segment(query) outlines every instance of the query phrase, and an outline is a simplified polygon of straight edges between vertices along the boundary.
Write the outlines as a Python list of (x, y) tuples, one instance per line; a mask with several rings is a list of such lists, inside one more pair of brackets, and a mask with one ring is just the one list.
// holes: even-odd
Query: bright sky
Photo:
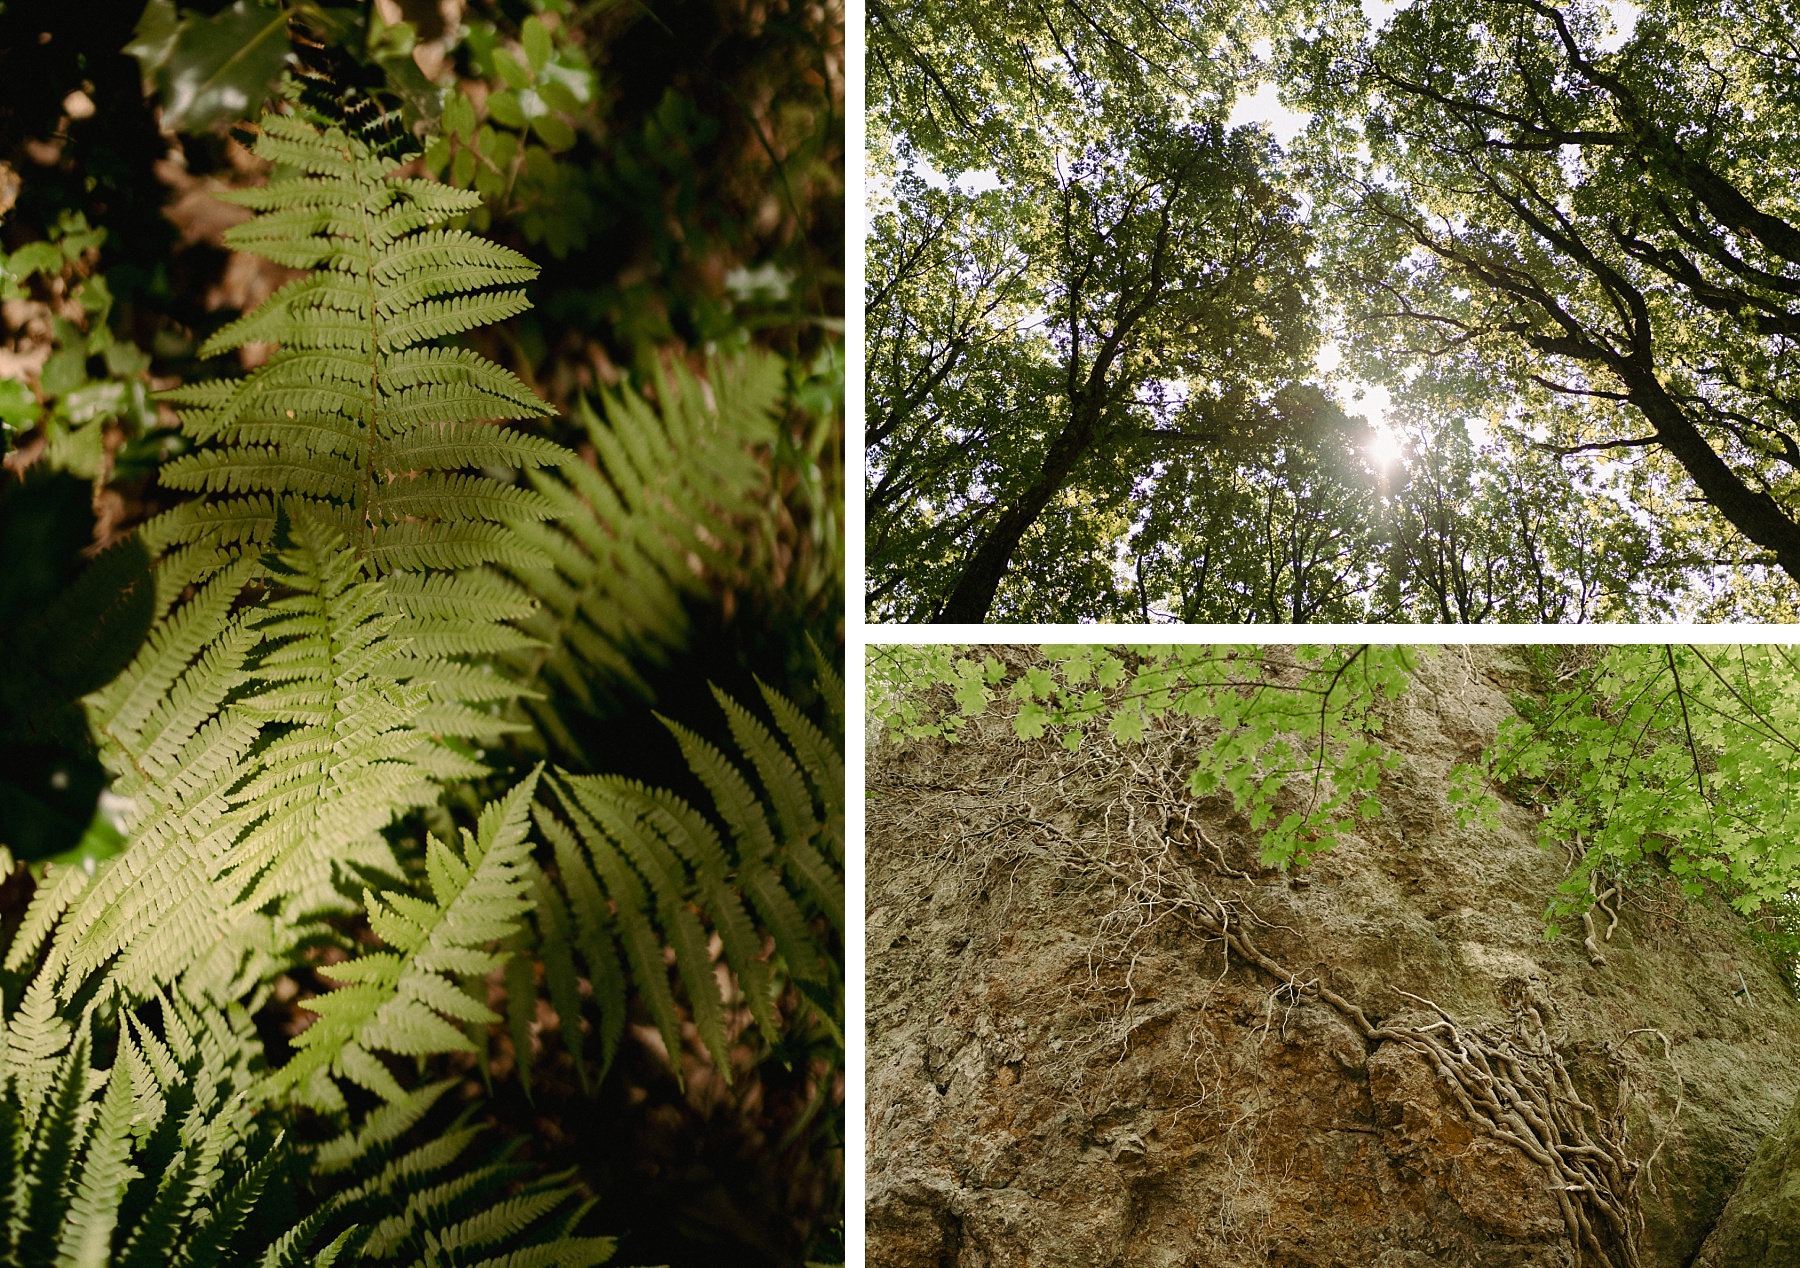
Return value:
[(941, 190), (954, 188), (967, 195), (976, 195), (1000, 187), (1000, 180), (995, 170), (987, 169), (965, 172), (954, 181), (933, 166), (922, 155), (915, 158), (912, 169), (929, 187)]
[[(1384, 467), (1400, 459), (1400, 445), (1385, 416), (1391, 407), (1391, 395), (1387, 388), (1336, 375), (1342, 351), (1334, 342), (1323, 345), (1315, 363), (1346, 413), (1368, 419), (1378, 434), (1371, 456)], [(1253, 93), (1238, 96), (1227, 123), (1233, 127), (1257, 123), (1266, 128), (1277, 143), (1287, 148), (1310, 121), (1311, 113), (1290, 109), (1279, 102), (1277, 85), (1268, 78), (1258, 83)], [(1380, 0), (1364, 0), (1364, 11), (1373, 26), (1384, 25), (1398, 5)], [(1256, 57), (1267, 63), (1273, 50), (1268, 39), (1260, 39), (1252, 46)]]
[(1370, 456), (1384, 467), (1399, 460), (1401, 451), (1399, 439), (1386, 420), (1392, 404), (1391, 393), (1387, 388), (1336, 374), (1341, 358), (1341, 349), (1334, 341), (1322, 345), (1315, 363), (1331, 388), (1334, 396), (1347, 414), (1367, 420), (1375, 429), (1377, 434)]

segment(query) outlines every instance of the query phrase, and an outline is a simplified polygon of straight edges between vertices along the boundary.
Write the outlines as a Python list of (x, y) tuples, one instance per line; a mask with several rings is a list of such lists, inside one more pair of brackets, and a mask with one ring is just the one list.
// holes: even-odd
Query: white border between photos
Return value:
[(863, 602), (865, 567), (862, 462), (865, 409), (864, 332), (864, 244), (866, 240), (865, 149), (865, 0), (845, 0), (845, 329), (845, 558), (845, 863), (846, 907), (845, 931), (844, 1202), (846, 1268), (864, 1266), (866, 1122), (864, 856), (864, 710), (866, 641)]
[(852, 613), (847, 623), (847, 645), (860, 651), (868, 645), (923, 644), (1157, 644), (1200, 643), (1315, 644), (1353, 642), (1387, 644), (1701, 644), (1800, 643), (1800, 624), (1735, 624), (1445, 625), (1323, 624), (1309, 625), (1051, 624), (1029, 625), (869, 625)]

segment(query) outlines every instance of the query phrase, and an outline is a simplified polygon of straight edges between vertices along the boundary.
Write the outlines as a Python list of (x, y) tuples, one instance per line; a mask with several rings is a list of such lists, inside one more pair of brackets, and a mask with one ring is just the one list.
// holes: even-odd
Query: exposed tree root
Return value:
[[(1131, 775), (1105, 807), (1100, 828), (1075, 834), (1039, 817), (1042, 806), (1062, 800), (1061, 782), (1091, 762), (1018, 762), (981, 808), (996, 826), (963, 835), (963, 841), (1052, 862), (1072, 885), (1086, 886), (1101, 876), (1114, 883), (1116, 897), (1090, 952), (1090, 990), (1102, 965), (1133, 965), (1140, 939), (1170, 918), (1227, 947), (1229, 954), (1276, 979), (1291, 1002), (1316, 999), (1347, 1019), (1369, 1044), (1397, 1043), (1425, 1058), (1445, 1092), (1475, 1127), (1527, 1157), (1542, 1170), (1547, 1187), (1555, 1196), (1578, 1262), (1601, 1268), (1642, 1268), (1636, 1186), (1662, 1148), (1666, 1132), (1642, 1165), (1627, 1156), (1626, 1116), (1631, 1094), (1626, 1046), (1641, 1034), (1658, 1034), (1669, 1056), (1668, 1038), (1653, 1030), (1634, 1031), (1609, 1049), (1619, 1081), (1615, 1109), (1608, 1115), (1582, 1099), (1533, 999), (1515, 1000), (1512, 1034), (1493, 1026), (1465, 1026), (1435, 1002), (1396, 988), (1396, 993), (1418, 1005), (1429, 1021), (1372, 1020), (1362, 1006), (1334, 991), (1317, 977), (1305, 979), (1261, 951), (1250, 929), (1261, 921), (1247, 901), (1257, 881), (1250, 873), (1230, 866), (1225, 852), (1195, 821), (1195, 802), (1169, 780), (1166, 763), (1143, 764), (1132, 754), (1118, 754)], [(1596, 904), (1612, 918), (1604, 937), (1617, 925), (1617, 911), (1604, 905), (1618, 890), (1596, 891)], [(1602, 961), (1591, 916), (1587, 915), (1589, 956)], [(1116, 1037), (1127, 1040), (1132, 1028), (1128, 1019)], [(1242, 892), (1216, 894), (1214, 884)]]
[(1592, 910), (1597, 909), (1609, 917), (1609, 922), (1601, 940), (1609, 943), (1620, 918), (1616, 908), (1608, 906), (1608, 902), (1618, 897), (1620, 890), (1617, 883), (1609, 883), (1603, 891), (1600, 887), (1600, 874), (1597, 867), (1589, 873), (1589, 890), (1592, 900), (1590, 907), (1582, 911), (1581, 916), (1585, 931), (1584, 946), (1593, 965), (1597, 967), (1605, 965), (1605, 957), (1596, 941), (1596, 930)]

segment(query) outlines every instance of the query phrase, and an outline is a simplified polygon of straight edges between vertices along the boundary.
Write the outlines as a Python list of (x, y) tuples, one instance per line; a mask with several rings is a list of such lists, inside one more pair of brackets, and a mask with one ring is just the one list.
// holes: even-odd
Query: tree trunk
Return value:
[(1061, 481), (1040, 477), (1019, 501), (1010, 506), (979, 541), (952, 593), (935, 619), (939, 623), (984, 623), (992, 605), (998, 586), (1010, 564), (1012, 555), (1023, 536), (1061, 486)]
[(1083, 409), (1071, 420), (1053, 444), (1038, 477), (980, 538), (948, 600), (933, 621), (940, 623), (985, 623), (999, 584), (1021, 539), (1052, 499), (1068, 481), (1080, 459), (1092, 448), (1098, 429), (1097, 409)]
[(1708, 500), (1743, 535), (1775, 556), (1779, 565), (1796, 583), (1800, 583), (1800, 527), (1774, 498), (1750, 485), (1715, 451), (1647, 365), (1633, 358), (1612, 367), (1626, 385), (1632, 402), (1650, 421), (1662, 446), (1677, 459)]

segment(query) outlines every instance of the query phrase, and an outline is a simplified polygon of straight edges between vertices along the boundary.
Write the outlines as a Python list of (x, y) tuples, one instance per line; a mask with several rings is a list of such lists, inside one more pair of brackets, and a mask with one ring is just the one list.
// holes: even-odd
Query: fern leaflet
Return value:
[(304, 1003), (319, 1019), (295, 1039), (296, 1055), (275, 1076), (276, 1088), (305, 1086), (321, 1069), (357, 1084), (394, 1103), (408, 1095), (378, 1053), (412, 1057), (475, 1049), (477, 1043), (455, 1023), (479, 1027), (501, 1019), (462, 986), (464, 978), (480, 978), (505, 963), (491, 946), (515, 933), (529, 904), (527, 814), (538, 779), (536, 772), (483, 812), (476, 833), (464, 832), (461, 852), (431, 836), (425, 859), (429, 896), (397, 891), (363, 895), (372, 930), (390, 950), (371, 952), (321, 971), (343, 986)]
[(757, 451), (773, 443), (784, 383), (781, 359), (759, 351), (716, 359), (702, 379), (676, 364), (657, 380), (656, 408), (626, 387), (603, 399), (604, 419), (583, 400), (577, 408), (599, 467), (567, 460), (554, 472), (531, 472), (534, 487), (556, 510), (555, 522), (521, 525), (521, 533), (548, 562), (544, 566), (508, 569), (540, 603), (540, 611), (519, 625), (542, 644), (511, 658), (524, 682), (545, 688), (546, 701), (527, 701), (534, 720), (561, 750), (579, 757), (581, 749), (552, 702), (559, 696), (590, 712), (605, 708), (610, 696), (647, 692), (639, 666), (659, 664), (686, 644), (688, 622), (683, 599), (703, 595), (709, 582), (736, 576), (747, 524), (769, 492), (769, 474)]
[(650, 1011), (672, 1058), (679, 1052), (680, 1021), (662, 950), (668, 945), (699, 1034), (722, 1077), (730, 1078), (726, 1015), (701, 915), (710, 923), (753, 1019), (771, 1043), (778, 1037), (772, 966), (763, 949), (766, 930), (789, 978), (837, 1034), (842, 1005), (830, 992), (840, 973), (808, 925), (815, 912), (841, 937), (843, 929), (842, 822), (841, 759), (835, 746), (778, 692), (762, 688), (792, 753), (745, 708), (715, 689), (739, 749), (749, 758), (762, 794), (725, 754), (682, 726), (665, 719), (731, 835), (729, 848), (710, 819), (677, 795), (618, 777), (559, 774), (548, 781), (557, 805), (540, 802), (533, 815), (551, 851), (561, 899), (537, 925), (547, 984), (565, 1036), (579, 1033), (581, 1020), (570, 991), (557, 980), (570, 970), (568, 946), (581, 952), (599, 1009), (602, 1076), (617, 1047), (624, 1023), (623, 967)]

